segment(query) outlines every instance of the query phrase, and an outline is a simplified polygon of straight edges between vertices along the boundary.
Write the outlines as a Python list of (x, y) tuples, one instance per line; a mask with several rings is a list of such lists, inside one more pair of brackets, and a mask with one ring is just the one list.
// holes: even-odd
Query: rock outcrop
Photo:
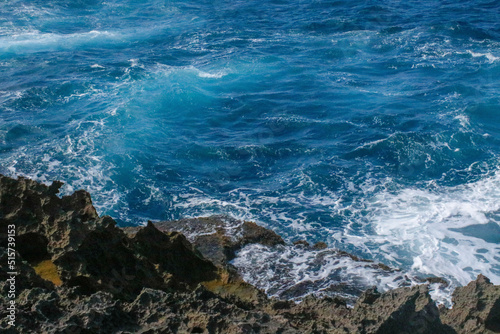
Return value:
[[(274, 232), (258, 225), (253, 222), (244, 221), (244, 222), (224, 216), (213, 216), (209, 217), (191, 218), (174, 221), (167, 221), (155, 223), (155, 225), (159, 230), (167, 232), (177, 231), (183, 233), (204, 256), (215, 264), (222, 266), (227, 266), (229, 262), (236, 256), (236, 252), (248, 244), (257, 243), (267, 246), (285, 245), (284, 240)], [(135, 227), (129, 227), (124, 229), (127, 233), (132, 234), (137, 233), (139, 228)]]
[[(126, 299), (133, 299), (145, 286), (158, 289), (166, 289), (173, 284), (194, 286), (203, 281), (212, 280), (218, 277), (217, 268), (209, 261), (203, 258), (186, 239), (183, 235), (177, 232), (167, 233), (160, 232), (152, 224), (139, 231), (134, 238), (129, 238), (110, 216), (99, 217), (92, 205), (90, 195), (83, 191), (77, 191), (73, 195), (60, 198), (55, 195), (61, 183), (54, 183), (49, 187), (24, 178), (16, 180), (0, 176), (0, 229), (6, 232), (8, 224), (15, 224), (17, 229), (16, 248), (21, 258), (31, 264), (36, 269), (41, 265), (53, 267), (62, 284), (69, 287), (78, 286), (83, 293), (90, 294), (99, 291), (107, 291)], [(0, 237), (5, 245), (5, 234)]]
[(500, 333), (500, 286), (496, 286), (491, 283), (487, 277), (481, 275), (474, 281), (470, 282), (467, 286), (457, 288), (452, 295), (453, 308), (449, 309), (443, 308), (441, 311), (441, 316), (442, 322), (450, 326), (458, 333)]
[[(136, 228), (119, 228), (111, 217), (98, 217), (88, 193), (81, 191), (61, 198), (56, 195), (62, 183), (56, 182), (48, 186), (23, 178), (16, 180), (0, 175), (0, 291), (0, 307), (3, 315), (10, 300), (7, 264), (7, 225), (16, 225), (16, 324), (12, 327), (4, 315), (0, 320), (0, 332), (6, 333), (379, 333), (500, 333), (500, 287), (492, 284), (483, 275), (465, 287), (457, 289), (453, 296), (454, 308), (438, 309), (430, 297), (426, 285), (405, 287), (382, 293), (372, 289), (363, 293), (351, 309), (344, 299), (307, 297), (301, 303), (267, 298), (262, 291), (243, 281), (229, 262), (242, 247), (251, 243), (259, 243), (271, 247), (280, 247), (284, 242), (277, 234), (250, 222), (242, 222), (222, 217), (210, 217), (158, 223)], [(301, 242), (300, 247), (308, 247), (307, 243)]]

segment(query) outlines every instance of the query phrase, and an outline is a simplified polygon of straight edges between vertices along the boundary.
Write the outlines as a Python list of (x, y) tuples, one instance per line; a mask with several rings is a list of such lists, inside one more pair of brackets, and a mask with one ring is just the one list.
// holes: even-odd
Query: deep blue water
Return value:
[(465, 284), (481, 272), (500, 285), (500, 1), (413, 1), (160, 1), (78, 0), (10, 1), (0, 3), (0, 172), (11, 176), (24, 175), (46, 182), (63, 180), (65, 195), (81, 187), (91, 192), (98, 211), (126, 224), (212, 214), (223, 214), (256, 221), (275, 230), (289, 240), (327, 241), (329, 245), (417, 274), (445, 276), (456, 284)]

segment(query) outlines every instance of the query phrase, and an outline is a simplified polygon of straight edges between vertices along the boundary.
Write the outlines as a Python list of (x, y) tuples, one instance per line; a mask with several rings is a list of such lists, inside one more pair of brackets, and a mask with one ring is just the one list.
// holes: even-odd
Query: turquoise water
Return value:
[[(440, 275), (457, 285), (465, 284), (481, 272), (500, 285), (500, 170), (500, 3), (496, 1), (182, 1), (55, 0), (51, 1), (11, 1), (0, 3), (0, 172), (11, 176), (24, 175), (45, 182), (63, 180), (65, 195), (80, 188), (90, 191), (100, 214), (108, 214), (123, 224), (141, 224), (147, 221), (213, 214), (223, 214), (259, 222), (290, 240), (325, 241), (331, 246), (399, 268), (410, 275)], [(252, 267), (252, 260), (242, 256), (237, 264), (248, 271), (247, 279), (266, 278), (258, 283), (265, 288), (267, 276)], [(284, 261), (293, 262), (294, 253)]]

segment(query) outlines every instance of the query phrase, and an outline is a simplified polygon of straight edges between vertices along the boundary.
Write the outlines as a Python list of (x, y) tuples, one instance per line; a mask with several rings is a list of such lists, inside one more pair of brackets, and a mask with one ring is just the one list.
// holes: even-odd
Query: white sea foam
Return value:
[(67, 195), (79, 189), (85, 189), (93, 195), (93, 204), (100, 213), (113, 207), (119, 203), (125, 194), (121, 194), (110, 177), (110, 172), (114, 166), (105, 159), (96, 147), (95, 142), (105, 134), (105, 119), (87, 121), (85, 120), (72, 121), (66, 127), (72, 134), (60, 139), (40, 143), (36, 145), (20, 147), (11, 155), (3, 160), (3, 165), (11, 175), (21, 175), (46, 183), (50, 183), (57, 178), (65, 183), (61, 190), (61, 195)]
[(380, 268), (377, 263), (361, 261), (331, 249), (323, 250), (311, 250), (304, 248), (292, 246), (280, 246), (276, 248), (271, 248), (261, 245), (253, 244), (247, 246), (241, 250), (236, 258), (232, 263), (237, 267), (242, 274), (244, 279), (262, 289), (272, 296), (299, 300), (308, 294), (322, 295), (327, 294), (335, 294), (346, 298), (352, 302), (360, 292), (375, 285), (381, 292), (400, 286), (418, 283), (398, 271), (389, 271)]
[(163, 64), (157, 64), (153, 71), (156, 76), (170, 76), (175, 74), (188, 75), (195, 75), (199, 78), (206, 79), (220, 79), (226, 76), (230, 72), (225, 68), (212, 71), (204, 70), (198, 68), (192, 65), (186, 66), (171, 66)]
[(242, 201), (243, 194), (238, 194), (239, 198), (234, 201), (227, 201), (215, 199), (205, 195), (201, 192), (186, 194), (182, 195), (182, 200), (173, 204), (175, 208), (189, 209), (192, 213), (187, 215), (192, 217), (197, 216), (206, 216), (223, 213), (229, 213), (234, 217), (240, 219), (250, 219), (255, 217), (251, 213), (251, 205), (245, 205), (245, 200)]
[(372, 147), (381, 143), (384, 142), (390, 138), (394, 136), (394, 134), (392, 134), (386, 138), (383, 138), (381, 139), (368, 142), (361, 145), (356, 148), (355, 147), (355, 151), (372, 148)]
[(472, 57), (476, 58), (480, 57), (484, 57), (490, 62), (488, 63), (492, 63), (500, 59), (500, 57), (497, 57), (493, 55), (493, 54), (489, 52), (485, 53), (474, 52), (470, 50), (467, 50), (467, 51)]
[(17, 54), (56, 51), (79, 49), (87, 47), (104, 46), (115, 46), (146, 39), (155, 36), (163, 31), (172, 27), (167, 24), (162, 24), (157, 27), (132, 28), (128, 29), (92, 30), (66, 34), (56, 33), (45, 33), (38, 30), (28, 30), (10, 31), (8, 35), (0, 36), (0, 53), (13, 53)]
[[(473, 183), (450, 188), (440, 188), (433, 190), (425, 190), (408, 188), (395, 192), (384, 191), (376, 195), (367, 208), (370, 213), (367, 222), (373, 225), (376, 233), (366, 237), (368, 241), (378, 245), (387, 253), (405, 254), (413, 258), (411, 268), (421, 273), (439, 275), (455, 279), (461, 284), (465, 284), (480, 273), (487, 275), (496, 283), (500, 283), (498, 259), (498, 245), (487, 241), (478, 236), (471, 236), (457, 230), (476, 225), (477, 230), (489, 223), (499, 224), (489, 216), (500, 209), (500, 173), (496, 171), (494, 175)], [(487, 250), (479, 255), (477, 250)]]
[(15, 14), (20, 16), (39, 17), (53, 17), (57, 15), (56, 13), (46, 8), (32, 5), (27, 5), (22, 3), (20, 4), (14, 8), (14, 12)]
[[(366, 195), (349, 204), (344, 204), (341, 196), (331, 195), (308, 197), (302, 194), (292, 196), (282, 195), (279, 202), (300, 205), (307, 203), (319, 210), (326, 208), (332, 212), (332, 216), (342, 216), (349, 211), (350, 222), (342, 230), (332, 229), (328, 240), (330, 244), (341, 248), (348, 246), (350, 250), (402, 270), (390, 273), (349, 259), (340, 260), (332, 253), (326, 253), (318, 260), (318, 252), (288, 248), (275, 250), (253, 245), (241, 251), (234, 263), (244, 274), (245, 278), (273, 295), (290, 294), (296, 284), (306, 284), (311, 289), (303, 289), (309, 293), (316, 291), (327, 293), (329, 285), (354, 280), (359, 288), (374, 285), (383, 290), (403, 285), (420, 283), (418, 277), (437, 276), (443, 277), (451, 283), (447, 288), (431, 283), (431, 296), (440, 303), (451, 305), (451, 292), (458, 286), (467, 284), (480, 273), (486, 275), (496, 284), (500, 284), (500, 247), (497, 239), (487, 230), (499, 225), (500, 200), (500, 171), (496, 171), (478, 181), (452, 187), (430, 184), (426, 189), (397, 187), (391, 179), (379, 181), (368, 179), (361, 185), (352, 184), (347, 188), (360, 190)], [(305, 235), (322, 233), (317, 224), (307, 224), (304, 216), (290, 216), (285, 213), (265, 209), (260, 215), (268, 215), (275, 226), (284, 226), (295, 231), (292, 235)], [(248, 205), (265, 207), (264, 203), (247, 202), (241, 209)], [(249, 210), (245, 216), (251, 218), (253, 211)]]
[(202, 78), (213, 78), (217, 79), (221, 78), (226, 75), (225, 73), (221, 72), (214, 73), (210, 73), (199, 70), (198, 72), (198, 76)]
[(194, 71), (197, 75), (198, 77), (202, 78), (219, 79), (223, 77), (228, 74), (223, 70), (219, 70), (214, 72), (207, 72), (199, 69), (193, 66), (189, 66), (185, 69), (192, 71)]
[(122, 43), (127, 37), (123, 33), (110, 31), (94, 31), (69, 34), (43, 33), (37, 31), (33, 31), (4, 37), (0, 37), (0, 53), (23, 53), (53, 51), (70, 49), (86, 45), (105, 44), (112, 42)]

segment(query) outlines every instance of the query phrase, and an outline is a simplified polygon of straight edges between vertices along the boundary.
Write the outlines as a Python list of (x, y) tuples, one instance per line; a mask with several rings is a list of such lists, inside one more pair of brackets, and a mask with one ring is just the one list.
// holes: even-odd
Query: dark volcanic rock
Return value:
[(274, 246), (280, 244), (285, 244), (282, 238), (274, 232), (258, 225), (252, 222), (245, 221), (241, 226), (241, 237), (238, 242), (238, 245), (240, 248), (248, 244), (253, 243), (259, 243), (265, 246)]
[(322, 250), (328, 248), (327, 244), (323, 242), (317, 242), (317, 243), (313, 245), (313, 249), (318, 250)]
[[(199, 333), (280, 333), (284, 334), (309, 333), (500, 333), (500, 287), (492, 285), (483, 275), (465, 287), (457, 289), (453, 296), (454, 308), (438, 310), (431, 300), (425, 285), (397, 289), (380, 294), (374, 289), (364, 292), (352, 308), (348, 308), (344, 299), (307, 297), (300, 303), (267, 298), (261, 291), (242, 280), (227, 263), (238, 249), (249, 243), (259, 243), (272, 247), (284, 243), (278, 235), (253, 223), (237, 221), (222, 217), (202, 218), (160, 223), (142, 228), (119, 229), (110, 217), (98, 217), (88, 193), (82, 191), (60, 198), (55, 195), (61, 183), (55, 182), (49, 187), (23, 178), (15, 180), (0, 175), (0, 240), (6, 242), (6, 225), (15, 224), (17, 229), (16, 242), (16, 305), (17, 309), (16, 326), (10, 327), (5, 316), (0, 319), (0, 333)], [(6, 265), (0, 267), (0, 308), (3, 314), (8, 303), (8, 275)], [(6, 264), (8, 255), (5, 248), (0, 248), (0, 261)], [(176, 227), (189, 237), (174, 231)], [(327, 249), (317, 253), (326, 255)]]
[(264, 311), (260, 310), (246, 311), (233, 304), (222, 299), (217, 295), (200, 286), (192, 292), (178, 293), (168, 293), (158, 290), (144, 289), (134, 302), (128, 304), (125, 308), (130, 316), (137, 320), (143, 331), (154, 333), (277, 333), (301, 333), (290, 327), (286, 319), (274, 318)]
[(179, 281), (185, 282), (189, 284), (196, 284), (200, 282), (213, 280), (218, 278), (217, 269), (211, 262), (203, 258), (201, 255), (185, 237), (185, 236), (177, 232), (164, 233), (158, 230), (153, 224), (149, 223), (146, 227), (138, 231), (134, 236), (132, 240), (135, 244), (136, 253), (154, 264), (160, 272), (165, 272), (171, 274)]
[[(236, 252), (246, 245), (253, 243), (258, 243), (267, 246), (285, 245), (284, 240), (274, 232), (258, 225), (252, 222), (242, 221), (223, 216), (210, 216), (212, 217), (189, 218), (173, 221), (158, 222), (154, 224), (159, 230), (167, 232), (178, 231), (184, 234), (194, 245), (199, 250), (203, 256), (219, 266), (226, 267), (231, 260), (235, 258)], [(137, 232), (137, 227), (124, 228), (127, 233), (132, 234)]]
[(5, 232), (8, 224), (16, 224), (16, 243), (21, 259), (29, 261), (35, 268), (42, 259), (54, 267), (52, 278), (57, 277), (65, 287), (78, 286), (82, 293), (90, 294), (100, 291), (107, 291), (121, 298), (132, 299), (145, 287), (165, 289), (174, 284), (184, 284), (195, 285), (200, 282), (218, 278), (217, 268), (210, 262), (204, 259), (180, 233), (165, 234), (150, 226), (142, 230), (133, 238), (129, 238), (110, 217), (99, 217), (92, 205), (90, 195), (83, 191), (77, 191), (73, 195), (60, 198), (55, 195), (56, 191), (61, 184), (56, 182), (49, 187), (24, 178), (15, 180), (0, 175), (0, 225)]
[(326, 297), (319, 299), (312, 296), (307, 296), (300, 304), (290, 303), (285, 303), (281, 301), (276, 302), (271, 306), (276, 315), (280, 315), (289, 321), (293, 327), (300, 329), (301, 333), (347, 333), (344, 327), (344, 322), (349, 320), (351, 310), (346, 307), (345, 303), (342, 299)]
[[(70, 249), (81, 242), (83, 237), (98, 223), (99, 218), (92, 204), (89, 193), (82, 191), (78, 191), (71, 195), (60, 198), (54, 195), (62, 184), (55, 181), (50, 187), (22, 177), (16, 180), (0, 175), (0, 239), (5, 240), (5, 233), (7, 224), (16, 224), (18, 246), (17, 250), (25, 260), (40, 260), (50, 254), (57, 255)], [(82, 220), (88, 224), (81, 224)]]
[(294, 241), (293, 244), (294, 245), (299, 247), (303, 247), (308, 248), (310, 247), (310, 244), (305, 240), (296, 240), (298, 241)]

